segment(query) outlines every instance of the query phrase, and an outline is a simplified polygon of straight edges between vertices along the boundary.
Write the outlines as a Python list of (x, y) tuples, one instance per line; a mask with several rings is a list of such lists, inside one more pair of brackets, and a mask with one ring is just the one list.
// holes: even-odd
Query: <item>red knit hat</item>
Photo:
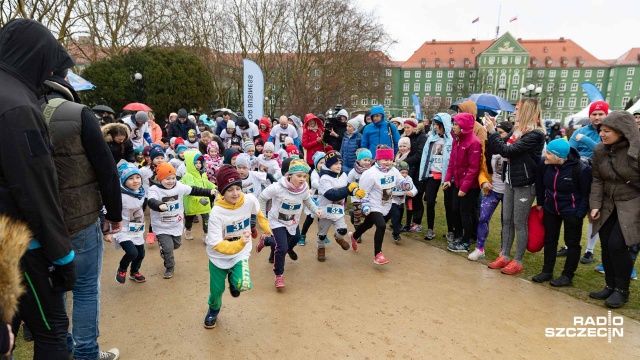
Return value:
[(605, 115), (608, 115), (609, 109), (609, 104), (604, 101), (595, 101), (590, 105), (589, 112), (589, 116), (590, 116), (592, 112), (599, 110), (604, 111)]
[(176, 149), (177, 149), (178, 146), (182, 144), (183, 145), (185, 144), (183, 139), (181, 137), (177, 137), (174, 143), (173, 148)]
[(413, 128), (417, 128), (418, 124), (416, 120), (412, 118), (408, 118), (410, 119), (406, 119), (404, 122), (405, 125), (409, 125), (413, 127)]
[(220, 192), (223, 196), (225, 192), (230, 186), (235, 185), (242, 187), (242, 179), (240, 175), (236, 169), (232, 165), (225, 164), (216, 172), (215, 176), (218, 188)]
[(176, 171), (174, 167), (169, 163), (164, 162), (166, 163), (162, 163), (156, 167), (156, 172), (157, 178), (160, 182), (161, 181), (165, 179), (169, 176), (172, 175), (176, 175)]
[(294, 155), (299, 155), (299, 151), (297, 147), (294, 145), (289, 145), (286, 147), (286, 151), (289, 156)]

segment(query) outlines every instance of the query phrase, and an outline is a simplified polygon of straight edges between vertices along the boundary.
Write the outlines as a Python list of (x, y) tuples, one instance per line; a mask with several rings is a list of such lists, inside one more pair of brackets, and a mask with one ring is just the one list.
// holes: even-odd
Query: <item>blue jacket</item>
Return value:
[[(579, 129), (574, 132), (571, 137), (569, 141), (571, 147), (577, 149), (581, 157), (593, 158), (593, 151), (595, 147), (601, 140), (598, 131), (590, 124)], [(579, 142), (575, 139), (578, 134), (583, 134), (583, 135)]]
[(218, 123), (215, 130), (215, 135), (220, 136), (221, 132), (226, 129), (227, 125), (227, 122), (223, 120)]
[[(450, 156), (452, 150), (453, 138), (451, 134), (452, 128), (452, 120), (450, 115), (446, 113), (439, 113), (434, 116), (434, 121), (437, 117), (442, 121), (445, 130), (444, 135), (443, 161), (442, 168), (442, 179), (445, 179)], [(433, 144), (441, 138), (436, 132), (435, 125), (432, 124), (431, 131), (423, 149), (419, 175), (419, 181), (426, 180), (430, 172), (430, 168), (433, 161), (432, 152)]]
[(342, 165), (342, 171), (347, 174), (354, 168), (356, 159), (356, 151), (361, 145), (362, 134), (357, 131), (355, 131), (350, 137), (347, 132), (345, 132), (340, 150), (341, 155), (343, 160)]
[[(545, 210), (556, 215), (574, 215), (580, 218), (584, 218), (587, 214), (589, 210), (589, 200), (592, 178), (591, 167), (582, 164), (579, 153), (575, 148), (571, 148), (570, 153), (565, 163), (561, 165), (546, 165), (541, 162), (540, 167), (536, 173), (536, 182), (537, 206), (543, 206)], [(580, 179), (575, 181), (573, 179), (574, 166), (581, 164)], [(579, 184), (578, 189), (574, 184)]]
[[(396, 127), (392, 125), (385, 119), (384, 108), (378, 105), (373, 107), (371, 111), (371, 117), (377, 114), (382, 114), (382, 119), (376, 123), (369, 123), (364, 129), (361, 142), (361, 147), (368, 148), (375, 157), (376, 150), (376, 146), (380, 144), (386, 145), (391, 147), (393, 141), (394, 154), (398, 152), (398, 144), (400, 137), (400, 135)], [(389, 131), (391, 131), (392, 137), (393, 139), (390, 138)]]

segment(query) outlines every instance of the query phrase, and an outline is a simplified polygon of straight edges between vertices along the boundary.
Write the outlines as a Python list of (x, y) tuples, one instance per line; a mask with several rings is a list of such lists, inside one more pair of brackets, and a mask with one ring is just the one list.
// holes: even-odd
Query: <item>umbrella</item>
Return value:
[[(499, 113), (494, 110), (494, 109), (484, 106), (476, 104), (479, 116), (484, 116), (484, 114), (487, 114), (493, 117), (497, 115)], [(457, 111), (458, 110), (457, 105), (465, 101), (469, 100), (469, 98), (464, 98), (454, 102), (450, 107), (449, 109), (453, 111)]]
[(69, 71), (67, 75), (67, 78), (70, 84), (73, 88), (74, 90), (78, 91), (89, 90), (93, 90), (96, 86), (87, 80), (77, 75), (70, 71)]
[(590, 118), (584, 118), (573, 124), (574, 128), (577, 128), (589, 125), (590, 123)]
[(148, 106), (142, 103), (139, 103), (135, 102), (137, 103), (133, 103), (127, 104), (124, 108), (123, 106), (123, 110), (138, 111), (152, 111), (152, 109)]
[(460, 103), (468, 100), (468, 98), (463, 98), (461, 99), (456, 101), (451, 105), (449, 109), (453, 111), (457, 111), (457, 105)]
[(473, 94), (468, 98), (474, 101), (478, 107), (479, 111), (482, 107), (483, 110), (501, 110), (511, 112), (515, 112), (515, 107), (505, 99), (501, 97), (492, 94), (482, 93), (480, 94)]
[(224, 112), (228, 112), (231, 118), (236, 119), (237, 119), (237, 116), (235, 112), (227, 108), (222, 108), (214, 110), (213, 111), (211, 114), (213, 118), (220, 117), (222, 117), (222, 115)]
[(101, 113), (106, 112), (113, 114), (115, 114), (115, 111), (111, 108), (109, 106), (103, 105), (97, 105), (92, 108), (92, 111)]

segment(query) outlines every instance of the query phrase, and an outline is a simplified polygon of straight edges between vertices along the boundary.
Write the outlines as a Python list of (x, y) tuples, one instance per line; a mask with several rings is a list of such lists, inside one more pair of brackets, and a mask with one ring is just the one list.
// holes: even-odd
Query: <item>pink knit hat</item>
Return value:
[(390, 148), (386, 148), (388, 149), (377, 149), (376, 151), (376, 155), (375, 160), (393, 160), (394, 158), (394, 150)]

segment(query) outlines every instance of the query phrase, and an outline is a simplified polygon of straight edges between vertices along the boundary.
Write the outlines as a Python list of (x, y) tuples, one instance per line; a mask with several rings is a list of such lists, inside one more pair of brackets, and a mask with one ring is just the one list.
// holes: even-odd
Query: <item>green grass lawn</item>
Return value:
[[(601, 256), (600, 242), (598, 241), (595, 248), (594, 263), (590, 264), (579, 264), (578, 268), (574, 277), (572, 287), (558, 288), (550, 286), (548, 282), (541, 284), (532, 283), (536, 286), (543, 286), (566, 293), (581, 300), (604, 307), (604, 302), (591, 299), (588, 295), (590, 291), (600, 290), (605, 286), (604, 275), (593, 271), (600, 262)], [(426, 224), (426, 208), (423, 224), (424, 233), (403, 233), (403, 237), (418, 240), (443, 249), (447, 249), (447, 241), (443, 236), (447, 231), (443, 197), (443, 192), (440, 190), (436, 206), (435, 228), (436, 238), (430, 241), (422, 240), (427, 229)], [(485, 244), (486, 259), (478, 261), (485, 265), (494, 260), (498, 256), (500, 249), (500, 237), (501, 225), (500, 218), (501, 204), (496, 210), (490, 224), (489, 235)], [(630, 288), (630, 298), (628, 303), (616, 311), (629, 317), (640, 320), (640, 280), (632, 280)], [(523, 260), (524, 271), (516, 276), (529, 280), (535, 275), (541, 272), (543, 263), (543, 250), (538, 253), (526, 253)], [(560, 276), (565, 263), (566, 258), (562, 257), (557, 259), (554, 271), (554, 277)], [(585, 221), (581, 243), (584, 252), (587, 245), (587, 221)], [(559, 246), (564, 245), (564, 230), (562, 230), (559, 241)], [(466, 258), (469, 254), (449, 252), (451, 256), (462, 256)], [(511, 257), (515, 255), (515, 241), (513, 242)], [(475, 245), (471, 245), (470, 251), (475, 250)], [(636, 270), (640, 267), (640, 263), (637, 263)]]

